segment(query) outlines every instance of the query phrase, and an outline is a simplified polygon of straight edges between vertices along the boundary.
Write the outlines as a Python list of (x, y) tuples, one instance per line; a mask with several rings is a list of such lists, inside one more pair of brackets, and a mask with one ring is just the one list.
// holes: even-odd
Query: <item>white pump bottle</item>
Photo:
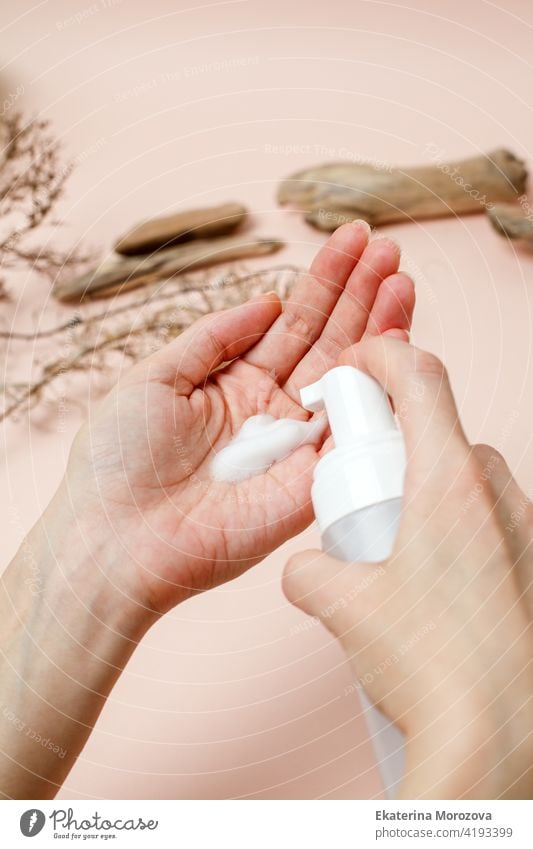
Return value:
[[(315, 468), (312, 495), (314, 510), (321, 536), (323, 550), (335, 557), (347, 561), (378, 562), (391, 555), (399, 522), (405, 470), (405, 452), (402, 434), (397, 427), (387, 396), (379, 384), (368, 375), (350, 366), (340, 366), (329, 371), (317, 382), (300, 391), (302, 406), (309, 411), (326, 410), (335, 447), (320, 460)], [(403, 735), (369, 700), (361, 687), (360, 696), (386, 795), (393, 797), (404, 770)]]

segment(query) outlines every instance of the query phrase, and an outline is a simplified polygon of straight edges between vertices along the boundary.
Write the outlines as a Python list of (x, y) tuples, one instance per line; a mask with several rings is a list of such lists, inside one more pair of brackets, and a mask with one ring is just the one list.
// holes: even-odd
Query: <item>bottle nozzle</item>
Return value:
[(317, 412), (325, 408), (322, 379), (301, 389), (300, 391), (301, 405), (307, 410), (313, 412)]

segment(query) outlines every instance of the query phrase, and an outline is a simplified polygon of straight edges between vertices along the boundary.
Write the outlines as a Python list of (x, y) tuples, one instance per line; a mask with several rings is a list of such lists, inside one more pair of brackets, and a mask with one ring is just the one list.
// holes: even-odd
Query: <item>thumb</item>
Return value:
[(213, 370), (222, 364), (240, 356), (253, 346), (266, 332), (282, 311), (281, 302), (276, 292), (266, 292), (258, 295), (239, 305), (217, 312), (209, 313), (196, 321), (168, 344), (137, 365), (131, 372), (137, 381), (140, 374), (152, 380), (156, 379), (161, 383), (170, 383), (178, 395), (189, 395), (195, 387), (202, 384)]
[(340, 561), (325, 554), (318, 550), (309, 550), (295, 555), (287, 562), (283, 576), (283, 589), (288, 601), (310, 616), (318, 618), (343, 644), (351, 652), (354, 648), (354, 643), (358, 642), (359, 630), (365, 623), (374, 608), (375, 595), (371, 588), (378, 578), (386, 573), (383, 564), (352, 563)]

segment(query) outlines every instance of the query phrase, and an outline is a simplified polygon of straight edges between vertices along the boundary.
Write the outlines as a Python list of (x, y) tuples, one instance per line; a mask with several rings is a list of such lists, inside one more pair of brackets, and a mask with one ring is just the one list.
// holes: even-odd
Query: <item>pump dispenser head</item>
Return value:
[(387, 395), (375, 379), (351, 366), (341, 366), (328, 371), (320, 380), (300, 390), (302, 406), (311, 412), (326, 409), (335, 447), (320, 460), (315, 468), (312, 495), (315, 514), (322, 533), (334, 522), (356, 511), (402, 496), (405, 465), (405, 453), (402, 435), (397, 427)]
[(336, 448), (347, 447), (365, 437), (396, 429), (396, 425), (389, 401), (381, 386), (369, 375), (351, 366), (340, 366), (330, 370), (318, 381), (302, 389), (300, 393), (302, 406), (309, 411), (326, 410)]

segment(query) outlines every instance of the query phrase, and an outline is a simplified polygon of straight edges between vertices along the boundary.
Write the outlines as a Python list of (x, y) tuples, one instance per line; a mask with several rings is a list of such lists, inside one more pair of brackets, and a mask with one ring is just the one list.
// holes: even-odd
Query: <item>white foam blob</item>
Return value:
[(273, 463), (287, 457), (297, 448), (306, 444), (318, 443), (324, 435), (327, 425), (327, 416), (321, 416), (305, 422), (293, 419), (277, 419), (268, 414), (259, 414), (247, 419), (229, 444), (216, 454), (212, 461), (210, 470), (212, 479), (217, 481), (236, 482), (266, 472)]

